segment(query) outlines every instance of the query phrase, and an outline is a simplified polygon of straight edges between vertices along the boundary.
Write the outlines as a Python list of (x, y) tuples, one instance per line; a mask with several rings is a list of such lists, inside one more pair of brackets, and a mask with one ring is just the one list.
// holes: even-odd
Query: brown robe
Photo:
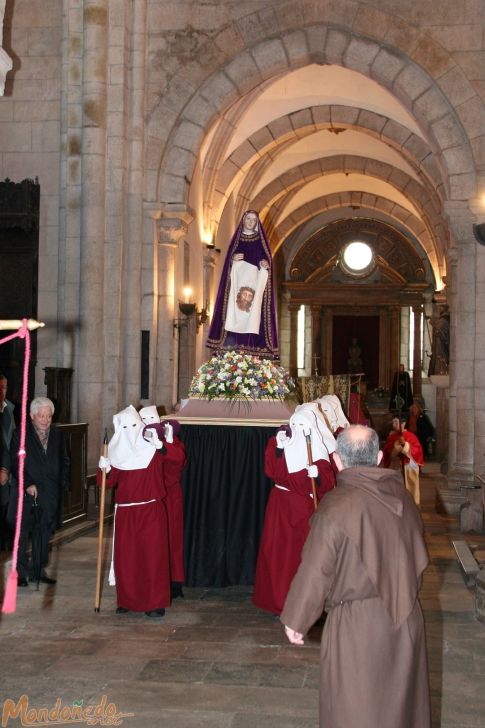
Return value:
[(400, 473), (375, 467), (348, 468), (338, 474), (336, 488), (326, 495), (312, 519), (311, 530), (303, 551), (301, 565), (292, 583), (280, 620), (295, 631), (305, 634), (325, 609), (328, 613), (322, 636), (321, 653), (320, 728), (430, 728), (430, 708), (424, 621), (417, 596), (421, 575), (428, 562), (420, 515), (410, 494), (403, 489)]

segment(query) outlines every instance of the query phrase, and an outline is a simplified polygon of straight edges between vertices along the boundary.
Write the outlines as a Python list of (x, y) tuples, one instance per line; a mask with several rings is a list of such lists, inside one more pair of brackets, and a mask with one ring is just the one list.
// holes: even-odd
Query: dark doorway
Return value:
[(349, 373), (349, 360), (353, 353), (349, 351), (355, 338), (354, 348), (360, 348), (360, 357), (362, 364), (362, 371), (366, 376), (367, 386), (369, 390), (378, 387), (379, 377), (379, 316), (359, 316), (333, 315), (332, 369), (333, 374)]
[[(0, 319), (37, 318), (38, 259), (39, 231), (40, 186), (37, 181), (26, 179), (19, 183), (15, 183), (8, 179), (0, 183)], [(17, 405), (21, 403), (23, 373), (24, 341), (16, 338), (0, 347), (0, 370), (8, 379), (8, 399)], [(37, 331), (31, 333), (31, 355), (29, 377), (29, 398), (33, 397), (36, 359), (36, 349)], [(6, 336), (13, 332), (4, 331), (1, 336)]]

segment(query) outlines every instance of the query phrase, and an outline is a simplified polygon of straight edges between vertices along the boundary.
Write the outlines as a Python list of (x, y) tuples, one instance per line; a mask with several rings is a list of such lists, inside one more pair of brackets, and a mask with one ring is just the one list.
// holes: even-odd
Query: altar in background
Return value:
[(302, 402), (311, 402), (327, 394), (334, 394), (338, 396), (348, 417), (351, 407), (351, 393), (360, 394), (363, 373), (348, 373), (346, 374), (316, 375), (305, 377), (298, 377), (298, 383)]

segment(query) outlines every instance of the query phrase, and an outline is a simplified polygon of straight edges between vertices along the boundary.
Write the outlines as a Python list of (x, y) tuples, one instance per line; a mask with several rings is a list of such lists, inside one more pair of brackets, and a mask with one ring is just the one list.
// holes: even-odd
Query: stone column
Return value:
[(390, 388), (392, 381), (392, 373), (390, 373), (390, 367), (389, 363), (390, 359), (389, 334), (389, 321), (387, 313), (387, 309), (381, 308), (379, 310), (379, 371), (378, 386), (386, 389)]
[(323, 348), (325, 360), (324, 361), (324, 366), (322, 370), (322, 374), (327, 375), (333, 374), (332, 358), (333, 354), (333, 308), (327, 307), (325, 311), (324, 345)]
[[(206, 253), (203, 259), (204, 272), (203, 283), (203, 300), (201, 303), (202, 307), (207, 307), (208, 311), (212, 311), (215, 301), (215, 271), (217, 259), (217, 255), (213, 249), (207, 248)], [(210, 325), (210, 316), (203, 325), (202, 334), (205, 341), (205, 339)]]
[(432, 383), (436, 388), (436, 453), (435, 451), (436, 460), (441, 463), (441, 472), (447, 472), (448, 468), (448, 452), (449, 430), (449, 419), (450, 415), (449, 408), (449, 375), (431, 375), (430, 379)]
[(400, 328), (401, 324), (400, 315), (400, 306), (392, 306), (390, 310), (390, 340), (391, 362), (391, 384), (392, 382), (392, 378), (399, 368), (400, 358)]
[(456, 247), (447, 250), (447, 272), (446, 276), (447, 292), (447, 299), (450, 309), (450, 329), (449, 352), (448, 394), (449, 394), (448, 412), (449, 416), (448, 427), (448, 463), (456, 463), (456, 423), (457, 419), (456, 412), (456, 356), (455, 352), (456, 344), (456, 333), (455, 335), (456, 324), (455, 317), (457, 309), (457, 297), (456, 293), (457, 279), (458, 251)]
[[(476, 378), (482, 377), (477, 367), (476, 354), (476, 293), (476, 243), (462, 240), (456, 246), (456, 263), (452, 262), (454, 269), (453, 274), (450, 313), (450, 338), (451, 342), (450, 353), (450, 448), (449, 477), (460, 481), (472, 479), (475, 468), (475, 401), (477, 393), (475, 389)], [(451, 440), (455, 448), (452, 453)]]
[(422, 331), (421, 324), (422, 304), (414, 304), (412, 307), (414, 318), (414, 330), (413, 353), (413, 393), (414, 397), (420, 399), (422, 396), (422, 366), (421, 347)]
[(180, 240), (186, 235), (188, 226), (193, 217), (193, 213), (183, 207), (179, 209), (164, 210), (159, 219), (155, 221), (156, 229), (156, 240), (154, 278), (155, 283), (154, 290), (155, 294), (153, 358), (151, 398), (154, 403), (165, 406), (168, 412), (176, 399), (177, 366), (175, 345), (173, 321), (178, 317), (178, 309), (175, 309), (175, 254)]
[(296, 379), (298, 375), (297, 361), (298, 317), (298, 313), (300, 305), (295, 303), (291, 303), (287, 306), (290, 313), (290, 347), (289, 368), (290, 376)]
[[(84, 0), (83, 67), (83, 108), (81, 154), (82, 182), (80, 267), (81, 274), (79, 310), (80, 318), (77, 375), (78, 401), (78, 414), (80, 421), (89, 421), (90, 426), (89, 435), (90, 451), (94, 454), (99, 451), (105, 414), (99, 406), (103, 401), (104, 377), (104, 314), (103, 305), (105, 262), (104, 257), (105, 235), (106, 137), (107, 65), (108, 23), (107, 0)], [(93, 417), (93, 413), (100, 415)]]
[(312, 331), (311, 369), (311, 373), (316, 375), (316, 368), (320, 374), (322, 373), (321, 350), (321, 325), (322, 309), (321, 304), (315, 304), (310, 306), (311, 313)]
[(289, 370), (290, 350), (290, 315), (288, 305), (291, 298), (291, 295), (288, 289), (283, 288), (281, 295), (280, 317), (279, 320), (278, 333), (280, 353), (280, 362), (282, 366)]

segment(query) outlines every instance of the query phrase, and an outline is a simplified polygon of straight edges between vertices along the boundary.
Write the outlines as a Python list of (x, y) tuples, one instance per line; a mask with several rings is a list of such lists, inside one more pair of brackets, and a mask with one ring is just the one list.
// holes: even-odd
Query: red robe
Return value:
[[(120, 470), (113, 466), (107, 476), (106, 488), (116, 488), (116, 499), (114, 562), (118, 606), (133, 611), (149, 611), (170, 606), (170, 579), (168, 523), (165, 499), (167, 494), (163, 474), (163, 467), (165, 460), (170, 458), (172, 448), (168, 449), (166, 455), (157, 450), (147, 468), (132, 470)], [(123, 506), (122, 504), (146, 502), (154, 499), (156, 501), (140, 505)], [(101, 470), (98, 470), (97, 477), (98, 485), (101, 481)]]
[[(265, 455), (265, 473), (277, 484), (289, 490), (282, 490), (274, 486), (271, 491), (266, 509), (263, 530), (257, 560), (253, 601), (256, 606), (273, 614), (281, 613), (291, 582), (299, 566), (302, 549), (308, 535), (310, 527), (309, 521), (314, 512), (311, 482), (306, 469), (293, 473), (288, 472), (284, 453), (278, 456), (275, 437), (271, 437), (268, 443)], [(319, 480), (316, 484), (319, 499), (335, 486), (335, 475), (329, 462), (320, 459), (316, 463), (319, 473)]]
[(181, 486), (181, 474), (186, 462), (185, 449), (183, 444), (175, 435), (173, 444), (164, 443), (169, 457), (164, 458), (163, 470), (164, 480), (167, 492), (166, 503), (168, 521), (170, 568), (170, 578), (172, 582), (177, 582), (181, 584), (185, 581), (184, 560), (184, 530), (183, 507), (183, 494)]
[[(402, 434), (396, 431), (392, 431), (387, 438), (383, 448), (383, 458), (382, 463), (383, 467), (392, 467), (392, 455), (395, 442), (402, 436), (406, 442), (408, 442), (410, 446), (410, 454), (413, 459), (418, 465), (422, 466), (424, 462), (423, 451), (418, 438), (411, 432), (405, 429)], [(405, 457), (403, 459), (405, 464), (409, 463), (409, 458)]]

